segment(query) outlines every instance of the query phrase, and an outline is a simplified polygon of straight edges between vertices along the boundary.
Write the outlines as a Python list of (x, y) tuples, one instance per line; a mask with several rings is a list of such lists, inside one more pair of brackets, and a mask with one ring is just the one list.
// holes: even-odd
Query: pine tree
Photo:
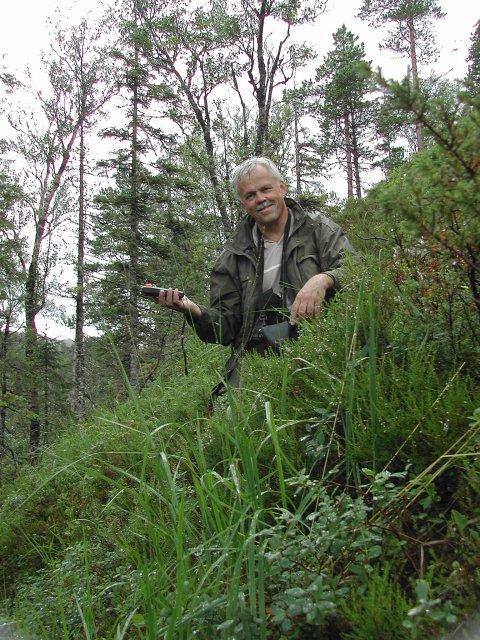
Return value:
[(480, 86), (480, 19), (475, 26), (471, 36), (471, 43), (467, 60), (468, 64), (468, 69), (467, 80), (477, 87), (477, 91)]
[[(382, 46), (395, 52), (409, 57), (411, 68), (412, 81), (414, 89), (418, 91), (420, 87), (418, 64), (436, 59), (437, 54), (434, 37), (431, 26), (431, 21), (444, 17), (437, 0), (364, 0), (359, 16), (368, 21), (371, 26), (382, 27), (386, 24), (391, 25), (391, 30)], [(415, 123), (417, 147), (419, 151), (423, 146), (421, 121), (417, 119)]]
[(192, 8), (191, 2), (164, 0), (160, 2), (153, 0), (136, 0), (135, 5), (138, 9), (144, 31), (143, 47), (149, 54), (149, 58), (160, 79), (163, 96), (170, 101), (169, 115), (183, 135), (184, 139), (200, 137), (203, 143), (203, 152), (197, 155), (200, 170), (209, 180), (216, 209), (224, 237), (232, 230), (233, 222), (230, 214), (220, 171), (212, 125), (215, 118), (214, 95), (217, 88), (227, 83), (234, 58), (233, 45), (238, 37), (238, 25), (227, 12), (222, 2), (212, 2), (203, 7)]
[(316, 133), (311, 126), (309, 119), (318, 117), (318, 98), (316, 94), (317, 88), (313, 81), (304, 81), (300, 87), (288, 90), (284, 94), (283, 101), (288, 107), (290, 117), (285, 126), (283, 135), (287, 137), (289, 130), (292, 136), (292, 144), (288, 151), (291, 155), (293, 146), (294, 156), (294, 179), (296, 196), (305, 198), (307, 194), (317, 194), (323, 191), (322, 182), (327, 176), (328, 153), (327, 146), (320, 141)]
[(406, 151), (404, 147), (399, 141), (401, 139), (408, 139), (411, 128), (411, 121), (408, 116), (397, 108), (389, 93), (384, 93), (374, 104), (375, 115), (373, 120), (376, 140), (375, 147), (375, 159), (371, 167), (380, 167), (385, 177), (390, 170), (401, 164), (405, 159), (406, 155)]
[(325, 61), (317, 70), (317, 91), (320, 98), (319, 109), (324, 146), (331, 153), (340, 153), (347, 175), (347, 192), (349, 198), (355, 195), (361, 198), (361, 166), (363, 160), (369, 159), (368, 137), (372, 116), (372, 103), (366, 98), (370, 88), (368, 68), (365, 58), (364, 45), (358, 42), (358, 38), (343, 25), (334, 35), (334, 47), (327, 55)]

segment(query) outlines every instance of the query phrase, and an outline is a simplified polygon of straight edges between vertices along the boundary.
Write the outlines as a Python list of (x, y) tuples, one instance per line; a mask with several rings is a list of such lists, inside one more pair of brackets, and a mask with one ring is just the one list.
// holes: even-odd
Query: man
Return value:
[(233, 347), (234, 355), (230, 362), (229, 376), (234, 369), (239, 353), (253, 349), (263, 352), (267, 346), (262, 341), (261, 326), (278, 323), (288, 317), (292, 326), (304, 318), (313, 318), (319, 313), (323, 302), (342, 287), (342, 266), (345, 254), (355, 254), (339, 225), (324, 217), (314, 220), (307, 216), (295, 201), (286, 197), (286, 185), (276, 166), (268, 158), (250, 158), (235, 169), (232, 180), (241, 204), (247, 215), (240, 222), (226, 244), (213, 269), (211, 276), (210, 306), (201, 306), (186, 297), (180, 299), (178, 289), (169, 289), (159, 295), (158, 304), (185, 313), (188, 321), (204, 342), (219, 342)]

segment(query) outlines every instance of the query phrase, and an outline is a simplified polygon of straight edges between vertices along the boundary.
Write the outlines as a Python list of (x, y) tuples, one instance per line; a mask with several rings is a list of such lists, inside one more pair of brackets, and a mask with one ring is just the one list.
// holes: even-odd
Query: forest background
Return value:
[[(191, 637), (192, 627), (200, 637), (306, 637), (315, 630), (339, 638), (374, 638), (369, 619), (382, 638), (419, 637), (454, 623), (474, 604), (480, 579), (472, 550), (478, 542), (478, 394), (480, 301), (478, 215), (480, 26), (472, 21), (464, 77), (435, 72), (435, 25), (446, 18), (435, 0), (366, 0), (357, 11), (379, 38), (381, 50), (399, 56), (406, 73), (387, 81), (348, 24), (339, 24), (323, 56), (314, 48), (329, 3), (270, 0), (207, 3), (131, 0), (74, 24), (66, 17), (51, 21), (50, 47), (42, 57), (42, 86), (1, 67), (2, 113), (8, 124), (1, 148), (0, 299), (0, 469), (3, 501), (2, 543), (4, 594), (16, 614), (44, 637)], [(341, 223), (362, 256), (362, 267), (351, 271), (351, 283), (319, 323), (305, 326), (300, 341), (278, 358), (246, 360), (246, 392), (219, 404), (212, 418), (201, 417), (210, 387), (217, 382), (225, 349), (204, 347), (185, 335), (182, 319), (154, 308), (138, 294), (145, 280), (180, 286), (195, 300), (207, 299), (209, 268), (242, 213), (228, 180), (235, 165), (253, 154), (272, 157), (286, 177), (290, 192), (311, 215), (325, 214)], [(75, 340), (56, 340), (39, 329), (42, 313), (59, 319), (62, 298), (76, 309), (62, 318)], [(319, 530), (331, 545), (298, 564), (295, 558), (315, 548)], [(218, 574), (208, 589), (204, 579), (216, 566)], [(346, 199), (331, 192), (342, 180)], [(358, 598), (346, 603), (357, 582)]]

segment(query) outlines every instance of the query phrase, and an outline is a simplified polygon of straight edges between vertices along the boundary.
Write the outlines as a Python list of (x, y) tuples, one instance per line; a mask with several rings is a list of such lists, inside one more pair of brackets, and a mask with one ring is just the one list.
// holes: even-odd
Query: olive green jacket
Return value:
[[(255, 315), (262, 293), (262, 280), (258, 274), (260, 259), (259, 252), (254, 242), (252, 232), (254, 221), (249, 215), (242, 219), (225, 245), (211, 273), (210, 306), (200, 306), (202, 314), (199, 319), (186, 316), (189, 323), (203, 341), (231, 345), (237, 352), (242, 350), (251, 337), (256, 322)], [(312, 276), (321, 273), (329, 274), (334, 282), (334, 292), (342, 288), (342, 263), (346, 253), (356, 255), (342, 230), (337, 224), (325, 217), (313, 219), (307, 215), (295, 201), (285, 198), (286, 203), (293, 215), (292, 226), (286, 250), (286, 274), (289, 285), (289, 297), (294, 299), (297, 293)]]

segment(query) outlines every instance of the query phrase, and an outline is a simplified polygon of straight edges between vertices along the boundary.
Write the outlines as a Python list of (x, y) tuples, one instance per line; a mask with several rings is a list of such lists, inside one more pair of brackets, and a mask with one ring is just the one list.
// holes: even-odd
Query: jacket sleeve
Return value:
[(322, 266), (322, 272), (328, 275), (333, 279), (334, 285), (334, 291), (340, 290), (344, 285), (344, 265), (346, 256), (350, 256), (354, 261), (358, 261), (358, 256), (348, 240), (341, 227), (330, 219), (323, 217), (317, 231), (317, 248)]
[(205, 342), (227, 345), (231, 344), (240, 329), (242, 321), (242, 315), (241, 293), (238, 280), (234, 276), (237, 267), (233, 264), (234, 256), (224, 251), (219, 257), (212, 271), (210, 279), (210, 306), (199, 305), (202, 313), (201, 318), (195, 318), (187, 314), (187, 321), (194, 329), (201, 340)]

